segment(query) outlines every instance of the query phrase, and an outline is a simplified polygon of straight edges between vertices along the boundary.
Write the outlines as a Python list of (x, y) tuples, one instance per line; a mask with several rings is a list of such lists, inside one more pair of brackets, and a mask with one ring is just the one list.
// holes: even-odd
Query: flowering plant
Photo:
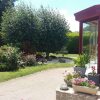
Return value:
[(80, 74), (81, 73), (72, 72), (74, 73), (71, 73), (66, 71), (62, 74), (64, 74), (64, 78), (65, 84), (66, 82), (68, 86), (72, 86), (72, 80), (75, 78), (81, 77)]
[(90, 80), (89, 80), (86, 78), (77, 78), (73, 80), (72, 84), (80, 86), (84, 86), (92, 88), (96, 88), (96, 85), (94, 81)]
[(71, 79), (81, 77), (80, 73), (72, 72), (74, 73), (71, 73), (66, 71), (62, 74), (64, 74), (65, 80), (73, 80)]
[(94, 76), (96, 75), (96, 70), (95, 66), (93, 66), (91, 67), (92, 71), (92, 72), (88, 74)]

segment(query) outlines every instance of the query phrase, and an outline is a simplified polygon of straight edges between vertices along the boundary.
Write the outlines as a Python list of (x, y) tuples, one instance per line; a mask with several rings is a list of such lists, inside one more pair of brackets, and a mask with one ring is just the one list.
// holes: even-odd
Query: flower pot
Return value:
[(97, 92), (99, 88), (100, 87), (92, 88), (84, 86), (82, 86), (72, 85), (74, 91), (77, 92), (88, 93), (89, 94), (96, 95)]
[(97, 86), (98, 85), (99, 87), (100, 83), (100, 80), (99, 82), (100, 76), (99, 74), (93, 75), (89, 74), (91, 75), (88, 75), (88, 80), (91, 80), (95, 82)]
[(64, 79), (64, 80), (67, 85), (67, 86), (72, 87), (72, 82), (73, 81), (69, 80)]
[(85, 75), (86, 69), (85, 67), (74, 67), (74, 71), (81, 74), (83, 77)]

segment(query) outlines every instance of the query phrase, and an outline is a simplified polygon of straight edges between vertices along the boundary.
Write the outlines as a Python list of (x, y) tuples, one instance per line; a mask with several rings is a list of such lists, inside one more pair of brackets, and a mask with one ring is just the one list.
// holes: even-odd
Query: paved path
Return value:
[(62, 74), (65, 70), (72, 71), (72, 68), (60, 68), (58, 69), (53, 69), (45, 71), (39, 72), (35, 74), (33, 74), (26, 76), (15, 79), (13, 79), (9, 81), (1, 83), (0, 84), (0, 100), (56, 100), (56, 95), (55, 91), (58, 85), (59, 86), (62, 82), (63, 84), (63, 74)]

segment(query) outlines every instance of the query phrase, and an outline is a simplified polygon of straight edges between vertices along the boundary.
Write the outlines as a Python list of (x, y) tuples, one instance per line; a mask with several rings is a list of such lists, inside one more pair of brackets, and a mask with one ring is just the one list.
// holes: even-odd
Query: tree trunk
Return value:
[(46, 52), (46, 57), (48, 60), (49, 56), (49, 52)]

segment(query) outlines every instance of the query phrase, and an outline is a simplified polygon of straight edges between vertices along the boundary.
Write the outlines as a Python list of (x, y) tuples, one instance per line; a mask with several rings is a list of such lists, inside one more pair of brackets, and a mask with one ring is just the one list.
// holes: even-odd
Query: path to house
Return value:
[(53, 69), (45, 71), (39, 72), (35, 74), (33, 74), (26, 76), (15, 79), (13, 79), (9, 81), (1, 83), (0, 84), (0, 100), (56, 100), (56, 89), (59, 85), (63, 83), (63, 78), (64, 78), (62, 73), (66, 70), (71, 71), (72, 71), (72, 68), (61, 68), (57, 69)]

